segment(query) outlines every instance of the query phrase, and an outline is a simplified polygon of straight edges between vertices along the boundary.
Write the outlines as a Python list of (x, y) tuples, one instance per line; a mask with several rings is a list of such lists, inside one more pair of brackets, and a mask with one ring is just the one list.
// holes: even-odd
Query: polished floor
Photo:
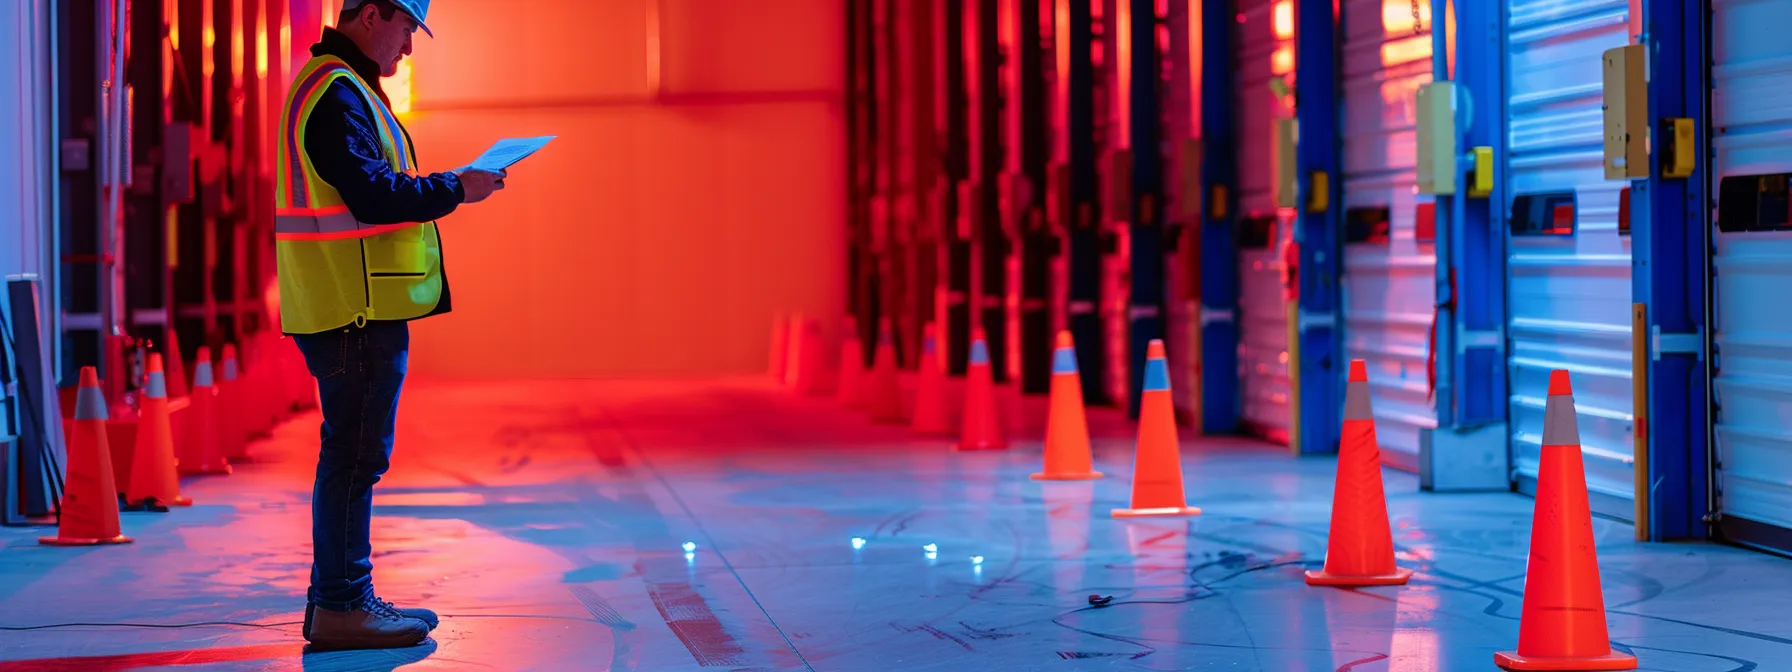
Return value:
[[(309, 475), (317, 417), (288, 422), (231, 476), (186, 481), (197, 506), (167, 514), (125, 514), (132, 545), (83, 549), (38, 547), (39, 530), (0, 529), (0, 658), (0, 672), (152, 670), (1069, 670), (1402, 671), (1493, 670), (1492, 653), (1516, 644), (1532, 500), (1513, 494), (1421, 495), (1411, 475), (1387, 472), (1388, 497), (1401, 564), (1417, 570), (1410, 586), (1351, 590), (1308, 588), (1300, 573), (1323, 563), (1333, 465), (1244, 441), (1184, 440), (1186, 490), (1199, 518), (1121, 522), (1107, 513), (1126, 502), (1132, 445), (1124, 422), (1103, 412), (1094, 417), (1101, 482), (1041, 483), (1027, 479), (1041, 459), (1036, 440), (1003, 452), (953, 454), (948, 440), (875, 425), (827, 400), (797, 398), (756, 380), (714, 382), (423, 383), (407, 389), (395, 466), (377, 491), (375, 577), (380, 593), (402, 605), (427, 605), (445, 615), (431, 642), (414, 650), (305, 654), (298, 626), (309, 556)], [(1639, 657), (1642, 669), (1687, 672), (1792, 669), (1792, 560), (1710, 544), (1636, 544), (1628, 525), (1595, 522), (1612, 640)], [(1022, 409), (1036, 437), (1039, 404)], [(112, 624), (25, 630), (15, 628), (70, 623)]]

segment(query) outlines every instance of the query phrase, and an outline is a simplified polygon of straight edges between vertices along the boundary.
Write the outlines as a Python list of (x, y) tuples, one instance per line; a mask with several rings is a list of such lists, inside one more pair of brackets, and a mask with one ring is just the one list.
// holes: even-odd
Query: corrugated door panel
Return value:
[(1573, 235), (1513, 235), (1508, 250), (1510, 408), (1514, 464), (1522, 486), (1534, 482), (1539, 461), (1549, 371), (1558, 368), (1571, 371), (1589, 490), (1599, 496), (1594, 509), (1629, 519), (1632, 490), (1632, 412), (1630, 314), (1630, 240), (1617, 234), (1616, 218), (1622, 181), (1605, 181), (1602, 168), (1602, 52), (1628, 43), (1628, 0), (1512, 0), (1509, 4), (1510, 91), (1508, 103), (1511, 196), (1566, 194), (1573, 197)]
[(1278, 215), (1277, 240), (1267, 249), (1240, 249), (1240, 326), (1239, 367), (1244, 398), (1241, 411), (1246, 425), (1269, 439), (1286, 442), (1290, 425), (1287, 327), (1280, 245), (1290, 238), (1293, 212), (1277, 213), (1274, 187), (1275, 152), (1273, 119), (1293, 116), (1277, 98), (1270, 82), (1278, 75), (1283, 76), (1291, 92), (1294, 66), (1293, 8), (1291, 0), (1238, 0), (1237, 71), (1239, 206), (1243, 217)]
[[(1716, 437), (1721, 510), (1726, 518), (1732, 517), (1792, 529), (1792, 410), (1792, 311), (1786, 310), (1785, 291), (1792, 286), (1792, 231), (1721, 232), (1715, 233), (1714, 288), (1716, 359)], [(1713, 3), (1712, 124), (1722, 132), (1713, 138), (1716, 160), (1714, 194), (1722, 177), (1792, 173), (1792, 40), (1787, 37), (1787, 19), (1792, 16), (1792, 0), (1719, 0)]]
[(1387, 208), (1388, 228), (1384, 240), (1346, 244), (1344, 305), (1347, 358), (1366, 360), (1384, 464), (1416, 471), (1419, 430), (1436, 427), (1436, 414), (1429, 394), (1426, 367), (1435, 301), (1435, 260), (1433, 242), (1417, 240), (1415, 228), (1417, 199), (1414, 95), (1418, 86), (1431, 81), (1431, 40), (1428, 22), (1415, 28), (1408, 0), (1351, 0), (1344, 10), (1344, 183), (1346, 215), (1360, 208)]

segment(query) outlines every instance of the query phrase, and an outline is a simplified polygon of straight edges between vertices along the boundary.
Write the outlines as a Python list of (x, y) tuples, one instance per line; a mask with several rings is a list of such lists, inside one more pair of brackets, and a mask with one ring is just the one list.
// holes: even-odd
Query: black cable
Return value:
[[(29, 631), (77, 627), (170, 629), (185, 629), (205, 627), (235, 627), (269, 629), (281, 628), (304, 625), (302, 621), (267, 623), (255, 623), (232, 621), (209, 621), (204, 622), (169, 624), (114, 622), (81, 622), (48, 624), (27, 626), (0, 626), (0, 631)], [(470, 618), (570, 620), (596, 622), (589, 619), (547, 615), (507, 614), (442, 614), (439, 618), (450, 619)]]

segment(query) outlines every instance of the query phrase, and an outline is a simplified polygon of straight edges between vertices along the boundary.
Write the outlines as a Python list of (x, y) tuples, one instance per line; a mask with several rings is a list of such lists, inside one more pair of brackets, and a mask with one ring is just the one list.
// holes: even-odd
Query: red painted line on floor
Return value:
[(302, 652), (302, 647), (294, 644), (269, 644), (265, 645), (162, 651), (114, 655), (11, 661), (0, 661), (0, 672), (123, 672), (151, 667), (202, 665), (228, 662), (285, 658), (297, 658)]
[(1386, 654), (1377, 654), (1377, 655), (1359, 660), (1347, 663), (1337, 669), (1336, 672), (1349, 672), (1359, 666), (1388, 659), (1390, 657)]
[(740, 658), (745, 652), (736, 640), (729, 634), (702, 597), (688, 582), (647, 582), (647, 587), (650, 597), (670, 629), (686, 647), (700, 666), (707, 667), (744, 665)]

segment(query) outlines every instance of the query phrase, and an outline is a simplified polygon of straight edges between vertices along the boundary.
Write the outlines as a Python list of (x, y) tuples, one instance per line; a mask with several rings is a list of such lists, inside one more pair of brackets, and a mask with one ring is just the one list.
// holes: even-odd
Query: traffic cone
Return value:
[(179, 472), (185, 474), (228, 474), (232, 471), (221, 450), (218, 439), (218, 390), (214, 384), (212, 364), (209, 348), (201, 345), (196, 354), (194, 379), (191, 394), (191, 406), (187, 412), (191, 429), (180, 447), (178, 463)]
[(1072, 336), (1068, 331), (1060, 331), (1053, 358), (1053, 374), (1050, 391), (1050, 404), (1044, 448), (1044, 471), (1030, 475), (1033, 480), (1091, 480), (1103, 478), (1103, 474), (1093, 469), (1091, 448), (1078, 368)]
[(839, 402), (850, 408), (859, 407), (863, 397), (862, 391), (864, 372), (862, 345), (858, 332), (856, 318), (848, 317), (845, 322), (845, 331), (843, 335), (840, 356), (840, 367), (836, 390), (836, 397)]
[(768, 363), (769, 375), (775, 381), (781, 382), (785, 381), (786, 368), (788, 364), (789, 342), (791, 335), (791, 321), (782, 314), (776, 314), (773, 319), (773, 325)]
[(125, 493), (127, 505), (165, 511), (167, 506), (189, 506), (193, 501), (179, 494), (170, 410), (162, 355), (153, 353), (148, 356), (146, 385), (141, 401), (132, 470)]
[(166, 361), (166, 378), (169, 399), (183, 398), (190, 394), (190, 387), (181, 348), (178, 339), (178, 332), (171, 326), (166, 329), (167, 340), (165, 345)]
[(983, 328), (978, 327), (974, 334), (969, 361), (960, 441), (954, 446), (959, 451), (1007, 449), (1008, 444), (1002, 432), (985, 332)]
[(234, 344), (225, 343), (222, 348), (221, 375), (217, 381), (218, 393), (218, 410), (215, 418), (220, 452), (228, 460), (241, 460), (246, 457), (246, 443), (243, 430), (246, 408), (244, 400), (236, 349)]
[(914, 430), (927, 433), (944, 433), (950, 431), (950, 422), (945, 397), (945, 371), (937, 345), (935, 324), (929, 323), (923, 327), (922, 350), (920, 354), (915, 407), (911, 425)]
[(805, 396), (819, 396), (826, 392), (825, 384), (827, 341), (822, 337), (820, 320), (800, 316), (793, 324), (793, 335), (791, 340), (792, 354), (788, 374), (790, 385), (797, 394)]
[(81, 546), (130, 543), (132, 539), (122, 535), (117, 490), (111, 463), (106, 424), (109, 415), (95, 367), (87, 366), (81, 369), (73, 422), (69, 432), (65, 489), (60, 505), (58, 534), (53, 537), (39, 537), (39, 544), (59, 546)]
[(1413, 571), (1396, 566), (1381, 471), (1381, 463), (1364, 359), (1350, 362), (1327, 553), (1323, 570), (1304, 572), (1308, 585), (1331, 586), (1377, 586), (1406, 584)]
[(799, 313), (790, 316), (786, 321), (785, 329), (786, 335), (782, 344), (784, 349), (782, 370), (778, 372), (777, 380), (788, 387), (797, 388), (804, 363), (803, 359), (809, 321)]
[(1163, 341), (1153, 338), (1148, 345), (1148, 358), (1143, 378), (1139, 424), (1130, 508), (1111, 510), (1112, 517), (1130, 517), (1200, 515), (1201, 509), (1185, 505), (1179, 442)]
[(897, 367), (895, 346), (891, 321), (888, 317), (880, 319), (878, 338), (873, 365), (865, 392), (866, 405), (872, 419), (877, 422), (895, 424), (903, 422), (903, 411)]
[(1495, 664), (1508, 670), (1631, 670), (1639, 666), (1636, 657), (1612, 650), (1609, 640), (1577, 422), (1568, 371), (1558, 369), (1551, 371), (1533, 516), (1533, 526), (1517, 651), (1495, 653)]

